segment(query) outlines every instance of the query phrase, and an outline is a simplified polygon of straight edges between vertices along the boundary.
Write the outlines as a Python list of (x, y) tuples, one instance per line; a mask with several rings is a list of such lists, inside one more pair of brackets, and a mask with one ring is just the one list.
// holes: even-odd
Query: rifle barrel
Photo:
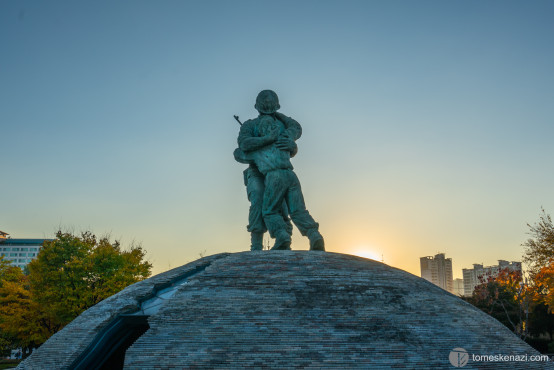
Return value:
[(242, 126), (242, 122), (239, 120), (239, 116), (235, 115), (234, 116), (234, 117), (238, 123)]

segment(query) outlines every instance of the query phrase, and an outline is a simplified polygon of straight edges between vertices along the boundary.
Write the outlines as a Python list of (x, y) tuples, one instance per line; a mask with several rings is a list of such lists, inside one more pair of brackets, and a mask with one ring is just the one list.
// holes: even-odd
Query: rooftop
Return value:
[(46, 241), (50, 241), (54, 239), (16, 239), (8, 238), (6, 239), (1, 239), (0, 241), (0, 245), (41, 245)]

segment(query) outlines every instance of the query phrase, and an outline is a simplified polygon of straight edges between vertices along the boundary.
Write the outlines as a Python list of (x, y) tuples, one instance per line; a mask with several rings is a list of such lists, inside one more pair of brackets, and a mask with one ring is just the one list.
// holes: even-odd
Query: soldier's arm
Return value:
[(254, 161), (250, 158), (248, 154), (243, 151), (239, 148), (236, 148), (233, 154), (236, 161), (240, 163), (247, 164), (252, 164), (253, 162)]
[(277, 112), (275, 114), (278, 119), (285, 125), (286, 130), (288, 133), (290, 138), (291, 138), (295, 141), (299, 139), (301, 137), (302, 133), (302, 128), (300, 124), (295, 120), (290, 117), (288, 117), (281, 113)]
[(258, 137), (254, 136), (253, 132), (253, 128), (252, 121), (246, 121), (241, 127), (237, 141), (240, 149), (245, 152), (250, 152), (259, 149), (276, 141), (278, 135), (278, 131), (274, 131), (267, 135), (262, 137)]

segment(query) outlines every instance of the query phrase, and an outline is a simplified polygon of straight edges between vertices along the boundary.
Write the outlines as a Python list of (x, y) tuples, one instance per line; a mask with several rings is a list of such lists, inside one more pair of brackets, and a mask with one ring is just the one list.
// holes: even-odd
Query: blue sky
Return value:
[[(242, 179), (243, 167), (232, 159), (238, 130), (233, 113), (244, 119), (255, 117), (254, 100), (260, 89), (274, 89), (280, 96), (282, 112), (300, 121), (304, 130), (293, 164), (302, 184), (308, 209), (320, 225), (329, 251), (372, 255), (392, 265), (419, 275), (419, 257), (443, 252), (453, 259), (455, 277), (461, 277), (461, 269), (474, 263), (495, 264), (498, 259), (521, 260), (528, 224), (537, 221), (542, 205), (549, 214), (554, 212), (553, 130), (554, 104), (554, 3), (548, 1), (119, 1), (0, 1), (0, 119), (2, 184), (0, 188), (0, 229), (16, 237), (52, 237), (58, 227), (109, 234), (125, 243), (141, 242), (158, 273), (208, 254), (247, 250), (250, 241), (246, 229), (248, 204)], [(308, 249), (307, 241), (295, 230), (293, 249)]]

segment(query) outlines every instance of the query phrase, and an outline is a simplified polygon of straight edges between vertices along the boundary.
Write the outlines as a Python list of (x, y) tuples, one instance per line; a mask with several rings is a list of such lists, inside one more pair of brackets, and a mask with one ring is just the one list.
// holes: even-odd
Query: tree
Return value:
[(10, 300), (6, 298), (12, 295), (8, 292), (13, 289), (11, 288), (23, 279), (23, 275), (20, 268), (13, 266), (0, 255), (0, 307), (3, 307), (0, 311), (0, 355), (4, 356), (8, 354), (11, 349), (17, 347), (19, 344), (17, 337), (11, 333), (6, 332), (3, 327), (3, 322), (1, 318), (5, 312), (9, 307), (7, 303)]
[(520, 271), (512, 271), (505, 269), (500, 271), (496, 277), (490, 277), (485, 281), (475, 287), (472, 297), (468, 301), (483, 311), (495, 318), (523, 339), (527, 337), (528, 331), (525, 323), (528, 318), (529, 308), (532, 296), (526, 285), (522, 283), (522, 275)]
[[(542, 207), (539, 221), (533, 225), (528, 224), (530, 238), (523, 244), (525, 252), (523, 259), (529, 266), (529, 279), (522, 281), (521, 274), (504, 271), (500, 273), (498, 277), (489, 280), (476, 287), (472, 297), (468, 301), (497, 319), (517, 334), (522, 338), (534, 342), (533, 346), (539, 346), (540, 336), (546, 333), (550, 336), (550, 348), (554, 349), (554, 277), (554, 226), (551, 218)], [(546, 351), (546, 345), (543, 350)]]
[(529, 265), (531, 279), (530, 280), (530, 288), (533, 294), (533, 303), (530, 324), (531, 334), (538, 335), (546, 332), (550, 335), (551, 346), (554, 346), (553, 336), (554, 330), (554, 226), (551, 218), (542, 207), (539, 222), (531, 226), (528, 224), (532, 238), (529, 238), (523, 245), (525, 249), (524, 261)]
[(532, 236), (523, 245), (525, 248), (524, 260), (529, 266), (532, 277), (540, 271), (544, 267), (548, 265), (554, 257), (554, 226), (551, 218), (549, 214), (548, 215), (542, 207), (541, 209), (542, 213), (539, 222), (533, 225), (527, 224), (530, 229), (528, 234)]
[(0, 288), (4, 282), (9, 281), (16, 281), (20, 279), (22, 272), (20, 268), (15, 266), (11, 265), (10, 261), (5, 260), (3, 256), (0, 256)]
[(45, 242), (38, 255), (28, 266), (29, 275), (21, 278), (19, 282), (7, 283), (0, 292), (0, 298), (3, 308), (0, 314), (0, 327), (3, 331), (17, 336), (24, 345), (39, 345), (85, 310), (129, 285), (144, 279), (150, 276), (151, 264), (144, 260), (145, 254), (141, 246), (133, 246), (128, 250), (122, 250), (118, 241), (111, 243), (107, 237), (98, 239), (91, 232), (84, 232), (79, 236), (58, 231), (54, 240)]
[(554, 314), (551, 313), (546, 305), (542, 303), (534, 301), (531, 310), (529, 317), (528, 325), (529, 329), (529, 333), (536, 338), (540, 337), (543, 334), (548, 333), (550, 342), (554, 341)]
[(11, 281), (5, 282), (0, 289), (0, 306), (2, 306), (2, 310), (0, 314), (0, 328), (5, 335), (11, 339), (11, 348), (20, 347), (27, 348), (36, 346), (41, 343), (49, 337), (49, 333), (41, 322), (44, 318), (44, 310), (37, 303), (32, 300), (32, 294), (29, 288), (27, 276), (22, 275), (21, 281)]
[(543, 304), (548, 307), (548, 311), (553, 314), (554, 310), (554, 258), (550, 260), (549, 264), (541, 268), (534, 276), (533, 280), (536, 292), (536, 301)]

